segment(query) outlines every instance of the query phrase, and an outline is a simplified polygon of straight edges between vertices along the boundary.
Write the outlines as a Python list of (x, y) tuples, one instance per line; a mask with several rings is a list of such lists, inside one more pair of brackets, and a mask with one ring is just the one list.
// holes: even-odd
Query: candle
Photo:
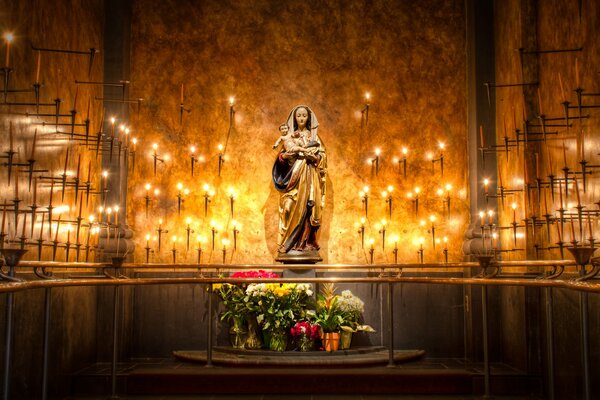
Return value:
[(6, 204), (3, 205), (3, 211), (2, 222), (1, 231), (3, 235), (4, 233), (5, 224), (6, 218)]
[(540, 89), (538, 86), (537, 92), (539, 105), (539, 111), (540, 115), (543, 115), (542, 102), (541, 94)]
[(10, 47), (11, 43), (14, 38), (14, 35), (10, 32), (5, 32), (3, 36), (6, 42), (6, 51), (5, 66), (8, 70), (9, 67), (10, 61)]
[(560, 87), (561, 93), (562, 100), (566, 102), (567, 101), (567, 97), (566, 99), (563, 83), (561, 74), (559, 71), (558, 75)]
[(37, 181), (38, 177), (34, 178), (34, 183), (33, 194), (32, 199), (33, 197), (32, 203), (35, 207), (36, 203), (37, 195)]
[(579, 190), (578, 183), (578, 179), (576, 178), (574, 179), (575, 183), (575, 190), (577, 197), (578, 207), (581, 207), (581, 202)]
[(484, 219), (485, 213), (482, 211), (480, 211), (479, 214), (480, 218), (480, 222), (481, 226), (484, 226)]
[(490, 225), (493, 225), (493, 217), (494, 213), (493, 210), (488, 210), (489, 222)]
[(488, 192), (488, 189), (489, 181), (486, 177), (483, 182), (485, 194), (489, 193)]
[(181, 86), (180, 101), (181, 104), (183, 104), (184, 100), (184, 85), (182, 82)]
[(33, 139), (31, 152), (29, 161), (34, 161), (35, 159), (35, 152), (37, 141), (37, 127), (34, 132), (34, 136)]
[(12, 124), (12, 120), (10, 120), (9, 123), (9, 151), (12, 152), (13, 150), (13, 137)]
[(513, 224), (516, 224), (516, 211), (517, 205), (514, 201), (511, 206), (513, 210)]
[(40, 71), (41, 61), (41, 51), (38, 51), (37, 63), (36, 70), (36, 78), (35, 83), (38, 84), (39, 84)]
[(576, 58), (575, 66), (576, 84), (578, 90), (580, 87), (579, 67), (578, 62), (578, 58)]
[(151, 237), (150, 234), (146, 234), (146, 248), (149, 248), (149, 244), (150, 238)]
[(484, 140), (483, 131), (483, 127), (484, 126), (480, 125), (479, 130), (480, 136), (481, 148), (484, 148)]
[(564, 140), (562, 146), (563, 150), (563, 154), (564, 168), (567, 168), (567, 163), (566, 148)]
[(535, 153), (535, 161), (536, 173), (536, 177), (538, 180), (540, 176), (539, 163), (539, 153)]
[(571, 234), (572, 242), (575, 243), (576, 241), (574, 231), (574, 227), (573, 214), (570, 214), (570, 222)]
[(556, 225), (558, 238), (558, 242), (561, 243), (562, 243), (562, 235), (560, 227), (561, 227), (561, 224), (557, 223)]
[(589, 235), (590, 240), (594, 239), (593, 238), (593, 231), (592, 227), (591, 216), (589, 212), (587, 216), (588, 221)]
[(564, 210), (563, 205), (562, 189), (562, 185), (560, 181), (558, 184), (559, 188), (559, 192), (560, 206), (560, 210)]

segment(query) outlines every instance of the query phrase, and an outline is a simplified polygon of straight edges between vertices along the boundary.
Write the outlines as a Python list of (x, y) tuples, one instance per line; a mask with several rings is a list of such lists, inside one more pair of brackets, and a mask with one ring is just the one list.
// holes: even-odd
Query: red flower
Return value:
[(317, 339), (320, 335), (320, 330), (318, 325), (314, 325), (309, 322), (305, 321), (301, 321), (296, 323), (290, 330), (291, 335), (295, 337), (305, 335), (312, 339)]

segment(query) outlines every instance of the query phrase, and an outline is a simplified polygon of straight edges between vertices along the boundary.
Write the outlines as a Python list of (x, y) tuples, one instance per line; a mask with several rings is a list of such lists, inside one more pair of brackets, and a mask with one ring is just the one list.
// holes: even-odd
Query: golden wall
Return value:
[[(7, 246), (17, 247), (22, 246), (30, 250), (25, 258), (64, 261), (77, 261), (94, 260), (97, 238), (92, 234), (88, 241), (88, 216), (96, 214), (98, 184), (101, 167), (101, 154), (96, 158), (95, 140), (101, 128), (102, 110), (102, 86), (76, 83), (76, 81), (103, 81), (103, 54), (90, 49), (102, 49), (104, 10), (102, 1), (64, 3), (48, 1), (0, 1), (0, 21), (3, 79), (6, 75), (6, 58), (8, 53), (9, 85), (0, 84), (4, 92), (0, 93), (0, 125), (2, 165), (0, 171), (0, 211), (2, 215), (2, 234)], [(11, 33), (14, 38), (8, 46), (6, 33)], [(39, 101), (36, 102), (36, 82), (39, 89)], [(83, 190), (89, 181), (89, 195)]]
[[(321, 256), (329, 263), (370, 262), (369, 245), (373, 239), (373, 262), (394, 262), (393, 249), (397, 241), (399, 262), (417, 262), (420, 237), (425, 261), (443, 261), (443, 248), (448, 247), (450, 261), (460, 261), (464, 227), (468, 224), (466, 174), (465, 13), (461, 2), (429, 1), (413, 3), (376, 1), (322, 2), (317, 1), (185, 2), (170, 0), (159, 2), (137, 1), (133, 4), (131, 98), (144, 98), (139, 112), (134, 104), (131, 109), (132, 136), (137, 138), (135, 168), (129, 176), (128, 221), (135, 233), (136, 261), (145, 262), (147, 247), (151, 249), (150, 261), (172, 262), (173, 235), (178, 263), (197, 261), (198, 236), (202, 236), (202, 262), (222, 263), (223, 239), (227, 239), (226, 263), (270, 263), (277, 249), (278, 195), (271, 182), (271, 171), (277, 152), (271, 148), (278, 136), (278, 127), (296, 104), (307, 104), (317, 113), (320, 135), (328, 151), (327, 206), (320, 232)], [(361, 243), (361, 219), (365, 213), (359, 192), (369, 185), (364, 249)], [(393, 185), (391, 219), (382, 191)], [(406, 178), (402, 170), (402, 147), (408, 148)], [(232, 251), (234, 219), (238, 227), (236, 251)], [(414, 190), (419, 187), (419, 214), (415, 215)], [(194, 177), (191, 173), (191, 146), (196, 147)], [(386, 236), (384, 248), (381, 220), (386, 218)], [(181, 210), (178, 214), (178, 186), (181, 182)], [(380, 150), (376, 175), (374, 166), (375, 150)], [(161, 253), (156, 241), (161, 220)], [(432, 217), (437, 245), (433, 250)], [(234, 212), (231, 216), (231, 193), (234, 193)], [(189, 217), (190, 249), (186, 247)], [(224, 161), (219, 176), (219, 153)], [(216, 231), (214, 252), (211, 226)], [(210, 200), (205, 216), (206, 192)], [(444, 177), (439, 160), (443, 153)], [(450, 212), (448, 216), (446, 199), (450, 197)], [(149, 206), (146, 218), (146, 196)]]

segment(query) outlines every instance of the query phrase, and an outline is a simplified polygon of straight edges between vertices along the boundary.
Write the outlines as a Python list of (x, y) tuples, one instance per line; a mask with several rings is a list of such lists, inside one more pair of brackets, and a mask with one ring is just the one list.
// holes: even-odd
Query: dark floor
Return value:
[[(398, 364), (392, 368), (382, 365), (363, 368), (326, 368), (322, 369), (308, 368), (295, 369), (291, 367), (269, 368), (216, 366), (208, 368), (203, 364), (180, 361), (175, 359), (144, 359), (117, 364), (117, 391), (119, 400), (188, 400), (192, 399), (207, 400), (342, 400), (464, 400), (481, 399), (483, 391), (483, 365), (479, 363), (468, 363), (461, 359), (438, 359), (424, 358), (419, 360)], [(305, 379), (305, 375), (331, 376), (340, 383), (339, 376), (348, 381), (341, 384), (351, 386), (358, 381), (368, 381), (374, 376), (386, 376), (393, 381), (402, 380), (410, 387), (410, 382), (424, 378), (427, 384), (436, 387), (430, 392), (447, 394), (414, 394), (422, 391), (410, 391), (404, 394), (383, 394), (390, 393), (401, 393), (403, 391), (378, 391), (382, 394), (367, 394), (378, 392), (377, 387), (367, 387), (359, 391), (346, 391), (342, 394), (322, 394), (339, 392), (320, 391), (318, 386), (314, 388), (318, 393), (313, 393), (305, 388), (301, 394), (276, 394), (278, 390), (261, 392), (265, 386), (258, 386), (248, 390), (248, 394), (240, 394), (236, 389), (227, 394), (203, 394), (211, 391), (210, 385), (217, 387), (230, 379), (234, 387), (237, 381), (244, 381), (242, 388), (252, 387), (252, 380), (267, 382), (289, 378), (290, 371), (297, 375), (298, 381)], [(110, 398), (111, 363), (100, 363), (82, 369), (74, 375), (71, 393), (83, 393), (66, 397), (65, 400), (94, 400)], [(492, 398), (502, 400), (515, 400), (519, 399), (540, 400), (540, 396), (532, 396), (527, 393), (539, 393), (539, 390), (530, 390), (537, 385), (524, 381), (522, 372), (504, 364), (492, 364), (491, 369), (492, 377), (502, 381), (499, 386), (492, 384), (492, 388), (500, 388)], [(176, 393), (186, 385), (195, 387), (194, 391), (183, 394), (152, 394), (157, 393)], [(460, 383), (438, 383), (455, 375)], [(529, 386), (516, 391), (505, 391), (516, 385)], [(468, 391), (450, 391), (457, 388), (468, 387)], [(149, 388), (155, 385), (160, 389), (155, 392)], [(198, 380), (203, 382), (198, 386)], [(451, 388), (448, 392), (442, 391)]]
[[(482, 396), (429, 395), (317, 395), (270, 395), (205, 395), (183, 396), (119, 396), (118, 398), (124, 400), (223, 400), (324, 400), (471, 400), (482, 399)], [(493, 396), (493, 400), (542, 400), (539, 397), (507, 396)], [(91, 397), (79, 396), (66, 397), (65, 400), (103, 400), (109, 398), (106, 396), (93, 396)]]

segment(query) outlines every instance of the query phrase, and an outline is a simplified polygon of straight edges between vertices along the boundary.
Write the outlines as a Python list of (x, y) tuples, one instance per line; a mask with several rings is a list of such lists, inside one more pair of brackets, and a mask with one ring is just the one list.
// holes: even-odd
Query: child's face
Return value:
[(282, 127), (281, 125), (279, 129), (282, 135), (286, 135), (288, 133), (288, 129), (289, 129), (287, 125), (283, 125)]

